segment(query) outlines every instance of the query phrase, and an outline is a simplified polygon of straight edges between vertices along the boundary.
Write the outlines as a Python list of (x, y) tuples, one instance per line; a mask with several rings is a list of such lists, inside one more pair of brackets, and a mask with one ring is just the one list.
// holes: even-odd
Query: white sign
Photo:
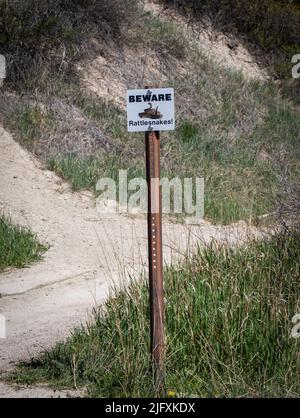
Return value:
[(164, 88), (162, 89), (149, 89), (127, 90), (127, 127), (129, 132), (152, 131), (158, 131), (175, 130), (174, 93), (173, 88)]

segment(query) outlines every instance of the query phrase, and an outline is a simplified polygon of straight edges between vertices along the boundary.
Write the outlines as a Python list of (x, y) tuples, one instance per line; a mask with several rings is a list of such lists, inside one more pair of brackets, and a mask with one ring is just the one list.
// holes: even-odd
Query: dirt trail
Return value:
[[(7, 339), (0, 339), (0, 371), (5, 371), (21, 360), (26, 360), (65, 337), (74, 326), (86, 320), (93, 307), (104, 300), (112, 284), (125, 282), (126, 273), (139, 273), (146, 267), (147, 257), (147, 230), (145, 217), (140, 215), (136, 218), (116, 214), (104, 215), (97, 212), (92, 194), (86, 193), (72, 193), (67, 185), (51, 172), (44, 170), (40, 163), (13, 140), (11, 136), (0, 127), (0, 212), (10, 216), (14, 222), (31, 227), (41, 241), (49, 243), (50, 248), (42, 261), (28, 268), (20, 270), (13, 270), (0, 274), (0, 314), (4, 315), (7, 321)], [(208, 243), (215, 239), (220, 242), (241, 243), (253, 236), (259, 236), (260, 232), (254, 228), (247, 228), (243, 222), (229, 227), (218, 227), (205, 222), (201, 225), (190, 227), (164, 222), (164, 259), (166, 264), (176, 261), (189, 251), (193, 251), (197, 244)], [(0, 397), (4, 392), (0, 386)]]

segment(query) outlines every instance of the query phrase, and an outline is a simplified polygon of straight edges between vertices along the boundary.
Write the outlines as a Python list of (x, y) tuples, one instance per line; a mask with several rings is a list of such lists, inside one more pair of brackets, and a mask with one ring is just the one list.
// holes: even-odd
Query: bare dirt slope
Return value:
[[(100, 215), (95, 208), (95, 200), (90, 193), (72, 193), (68, 186), (52, 173), (44, 169), (34, 157), (24, 150), (0, 126), (0, 212), (10, 216), (17, 223), (30, 226), (42, 241), (51, 245), (42, 262), (21, 270), (11, 270), (0, 274), (0, 313), (7, 318), (7, 338), (0, 340), (0, 371), (5, 371), (21, 360), (27, 360), (39, 352), (65, 337), (74, 326), (86, 320), (93, 307), (101, 303), (107, 295), (110, 287), (114, 283), (125, 283), (125, 277), (128, 272), (138, 274), (145, 268), (147, 260), (146, 220), (144, 216), (132, 217), (117, 214), (109, 215)], [(241, 243), (253, 236), (259, 236), (260, 232), (254, 228), (249, 228), (243, 223), (228, 227), (218, 227), (205, 222), (200, 226), (186, 226), (164, 222), (164, 257), (166, 264), (178, 260), (189, 252), (195, 250), (197, 244), (209, 243), (213, 238), (220, 242)], [(3, 392), (0, 386), (0, 397)]]

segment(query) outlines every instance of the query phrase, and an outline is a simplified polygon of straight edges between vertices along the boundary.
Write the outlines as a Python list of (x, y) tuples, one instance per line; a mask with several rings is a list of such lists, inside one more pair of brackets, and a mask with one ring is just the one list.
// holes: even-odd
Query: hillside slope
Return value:
[[(204, 177), (206, 190), (205, 215), (208, 221), (227, 224), (241, 220), (256, 222), (260, 216), (273, 211), (285, 176), (295, 181), (298, 175), (300, 117), (291, 103), (282, 97), (277, 85), (268, 79), (267, 71), (259, 66), (246, 48), (240, 43), (233, 49), (229, 47), (231, 39), (217, 31), (207, 22), (191, 23), (172, 9), (165, 9), (153, 2), (142, 2), (143, 7), (133, 9), (132, 19), (115, 21), (119, 28), (112, 32), (100, 30), (93, 19), (79, 26), (71, 21), (83, 10), (65, 6), (51, 31), (32, 33), (40, 41), (28, 47), (36, 58), (37, 72), (28, 72), (25, 80), (7, 80), (0, 100), (0, 116), (4, 125), (22, 145), (38, 156), (48, 168), (69, 182), (74, 190), (94, 190), (99, 177), (117, 178), (119, 169), (127, 169), (129, 178), (145, 176), (144, 147), (142, 135), (129, 135), (126, 131), (125, 96), (127, 88), (142, 87), (146, 84), (156, 86), (174, 86), (176, 94), (176, 132), (162, 135), (162, 175), (170, 179), (174, 177)], [(67, 22), (74, 29), (73, 38), (65, 39), (60, 26)], [(26, 22), (26, 18), (23, 23), (26, 36)]]
[[(27, 360), (65, 337), (74, 326), (88, 319), (92, 308), (102, 303), (113, 283), (125, 283), (129, 275), (136, 277), (147, 268), (147, 232), (145, 216), (100, 215), (95, 208), (95, 184), (100, 177), (117, 178), (119, 169), (127, 169), (129, 178), (145, 176), (145, 166), (143, 135), (130, 135), (126, 132), (125, 95), (127, 88), (145, 86), (174, 86), (176, 93), (177, 128), (175, 132), (162, 134), (162, 175), (169, 177), (205, 177), (205, 219), (201, 225), (187, 227), (164, 218), (164, 256), (166, 266), (187, 258), (198, 248), (216, 242), (217, 246), (242, 244), (250, 239), (264, 237), (269, 231), (255, 227), (261, 216), (273, 212), (284, 180), (298, 181), (299, 177), (299, 153), (300, 117), (290, 102), (282, 97), (277, 85), (244, 46), (238, 43), (233, 49), (228, 45), (232, 40), (206, 23), (192, 24), (172, 9), (166, 9), (156, 2), (139, 2), (142, 6), (130, 10), (134, 18), (122, 19), (124, 9), (116, 10), (113, 16), (106, 8), (104, 16), (66, 1), (50, 0), (59, 6), (58, 18), (53, 20), (53, 9), (37, 10), (33, 20), (31, 13), (19, 17), (21, 30), (7, 46), (8, 58), (17, 63), (0, 92), (0, 212), (11, 217), (14, 222), (30, 227), (41, 241), (50, 245), (44, 260), (28, 269), (8, 271), (0, 275), (1, 312), (8, 320), (8, 337), (0, 346), (0, 372), (12, 367), (20, 360)], [(18, 47), (24, 36), (27, 43), (23, 50)], [(127, 2), (116, 2), (125, 9)], [(40, 23), (38, 11), (44, 18)]]
[[(0, 135), (0, 212), (9, 215), (17, 223), (31, 227), (41, 240), (50, 244), (50, 249), (45, 255), (45, 260), (26, 269), (9, 271), (0, 275), (1, 313), (8, 319), (8, 338), (0, 343), (0, 366), (1, 370), (21, 359), (29, 358), (42, 348), (49, 347), (57, 340), (64, 337), (74, 325), (84, 321), (91, 309), (101, 303), (107, 295), (109, 288), (114, 284), (125, 284), (129, 274), (135, 277), (143, 271), (147, 263), (147, 229), (145, 216), (134, 218), (117, 214), (102, 215), (97, 212), (93, 196), (89, 194), (71, 192), (68, 186), (52, 173), (42, 169), (40, 163), (17, 144), (5, 131), (1, 130)], [(178, 261), (194, 251), (198, 245), (206, 245), (215, 240), (219, 245), (223, 243), (240, 244), (251, 238), (259, 237), (262, 232), (243, 223), (224, 228), (215, 226), (205, 222), (201, 225), (188, 227), (165, 221), (163, 229), (164, 237), (164, 261), (169, 264)]]

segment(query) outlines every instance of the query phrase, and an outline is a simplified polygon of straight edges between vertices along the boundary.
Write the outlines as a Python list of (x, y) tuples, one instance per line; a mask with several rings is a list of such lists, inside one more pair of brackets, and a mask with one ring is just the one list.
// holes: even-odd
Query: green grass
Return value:
[(18, 133), (19, 142), (34, 152), (37, 150), (37, 145), (43, 134), (53, 132), (55, 128), (55, 122), (53, 116), (47, 110), (43, 111), (40, 106), (20, 101), (14, 108), (12, 111), (5, 115), (5, 125), (10, 130)]
[[(263, 242), (253, 242), (246, 247), (233, 249), (227, 248), (217, 250), (211, 247), (199, 252), (193, 259), (178, 267), (170, 267), (165, 272), (166, 325), (167, 341), (166, 370), (166, 390), (173, 389), (178, 397), (191, 395), (220, 397), (243, 396), (298, 397), (300, 393), (299, 359), (300, 341), (290, 337), (292, 326), (291, 318), (300, 311), (299, 287), (300, 283), (300, 256), (299, 235), (274, 237)], [(126, 290), (115, 292), (106, 302), (102, 310), (96, 313), (93, 323), (75, 330), (66, 342), (59, 343), (29, 365), (24, 365), (9, 378), (20, 383), (32, 383), (38, 381), (49, 381), (55, 385), (67, 387), (87, 387), (89, 396), (102, 397), (125, 397), (154, 396), (155, 392), (149, 370), (149, 324), (148, 291), (146, 283), (133, 281)]]
[[(163, 51), (162, 61), (168, 63), (170, 59), (175, 66), (174, 73), (167, 84), (175, 88), (177, 128), (175, 132), (161, 134), (162, 175), (170, 179), (174, 177), (205, 177), (205, 217), (215, 223), (227, 224), (241, 220), (257, 221), (259, 216), (273, 211), (282, 185), (281, 178), (290, 177), (294, 182), (299, 178), (300, 136), (300, 116), (291, 103), (283, 98), (277, 85), (270, 82), (246, 80), (241, 73), (223, 68), (203, 55), (197, 46), (188, 43), (179, 28), (146, 12), (141, 19), (145, 26), (151, 28), (151, 37), (156, 41), (161, 38), (162, 44), (153, 43), (149, 50)], [(4, 109), (4, 125), (14, 133), (20, 142), (43, 158), (51, 169), (70, 182), (74, 190), (89, 189), (95, 190), (95, 185), (99, 177), (110, 177), (117, 179), (119, 169), (129, 169), (129, 179), (135, 176), (143, 176), (146, 170), (143, 134), (129, 134), (126, 130), (126, 114), (115, 105), (92, 94), (80, 85), (78, 78), (69, 77), (68, 81), (58, 76), (47, 86), (57, 101), (56, 105), (47, 102), (49, 92), (38, 96), (38, 107), (30, 97), (30, 103), (18, 105), (13, 111)], [(89, 126), (93, 126), (125, 148), (122, 154), (114, 149), (108, 150), (98, 145), (91, 151), (86, 125), (81, 132), (76, 120), (80, 114)], [(175, 39), (184, 44), (187, 50), (183, 57), (176, 57), (167, 49), (168, 39), (172, 39), (171, 44), (176, 46)], [(57, 111), (69, 102), (78, 112), (74, 112), (74, 122)], [(183, 76), (177, 75), (175, 59), (187, 66), (188, 72)], [(129, 35), (132, 42), (139, 34), (139, 29)], [(164, 37), (159, 36), (164, 32)]]
[[(197, 0), (178, 0), (176, 3), (179, 11), (189, 15), (193, 19), (197, 18), (201, 19), (205, 16), (210, 16), (211, 20), (215, 26), (224, 32), (231, 33), (235, 37), (240, 38), (241, 43), (246, 40), (256, 48), (259, 47), (269, 62), (270, 67), (274, 67), (273, 70), (279, 77), (291, 79), (291, 69), (290, 60), (293, 55), (299, 53), (299, 39), (300, 9), (298, 1), (288, 1), (266, 0), (258, 2), (255, 0), (223, 0), (221, 3), (213, 0), (205, 0), (200, 2)], [(167, 0), (164, 0), (163, 3), (171, 3)]]
[[(205, 177), (205, 217), (213, 222), (227, 224), (241, 219), (252, 220), (262, 215), (273, 211), (281, 184), (281, 178), (287, 174), (292, 178), (299, 176), (299, 144), (300, 118), (291, 105), (281, 98), (275, 86), (268, 83), (246, 82), (240, 74), (210, 67), (213, 64), (204, 60), (201, 64), (203, 68), (201, 79), (193, 86), (193, 79), (174, 81), (180, 111), (185, 108), (185, 98), (191, 93), (198, 115), (192, 118), (188, 116), (189, 108), (185, 109), (177, 123), (177, 130), (173, 133), (163, 133), (161, 142), (162, 154), (162, 175), (170, 179), (174, 177)], [(110, 104), (90, 97), (80, 98), (77, 103), (87, 117), (100, 127), (108, 135), (120, 139), (126, 150), (132, 150), (131, 154), (120, 155), (99, 151), (92, 155), (53, 155), (48, 158), (48, 167), (70, 182), (75, 190), (87, 188), (94, 189), (98, 178), (107, 176), (117, 179), (119, 169), (129, 169), (129, 178), (136, 176), (144, 176), (145, 159), (143, 135), (129, 135), (126, 131), (125, 115)]]
[(33, 262), (40, 260), (43, 253), (47, 250), (46, 246), (39, 243), (35, 235), (31, 233), (29, 229), (12, 224), (10, 220), (2, 215), (0, 217), (0, 272), (1, 272), (10, 267), (22, 268)]

